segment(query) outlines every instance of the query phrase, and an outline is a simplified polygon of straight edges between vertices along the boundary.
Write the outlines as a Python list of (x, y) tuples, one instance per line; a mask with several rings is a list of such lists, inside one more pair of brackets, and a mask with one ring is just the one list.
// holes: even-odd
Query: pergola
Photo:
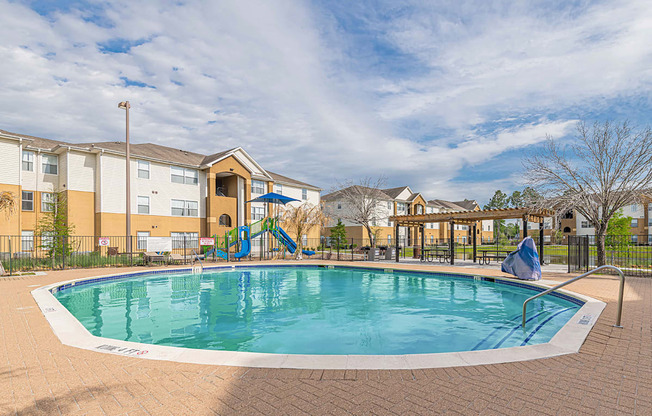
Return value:
[(547, 209), (519, 208), (507, 208), (472, 211), (463, 211), (393, 216), (389, 218), (395, 225), (396, 262), (399, 262), (399, 226), (419, 227), (420, 234), (421, 258), (423, 259), (425, 246), (424, 229), (426, 223), (449, 223), (450, 241), (450, 264), (454, 265), (454, 224), (468, 225), (472, 226), (473, 261), (476, 262), (477, 256), (477, 222), (484, 220), (494, 220), (517, 219), (523, 220), (523, 238), (527, 237), (528, 229), (528, 222), (539, 222), (539, 257), (541, 263), (543, 258), (543, 250), (544, 218), (553, 216), (555, 211)]

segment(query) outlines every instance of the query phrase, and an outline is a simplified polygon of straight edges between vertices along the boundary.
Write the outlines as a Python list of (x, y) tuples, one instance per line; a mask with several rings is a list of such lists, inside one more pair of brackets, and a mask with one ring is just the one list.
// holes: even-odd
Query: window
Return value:
[(423, 206), (421, 205), (417, 205), (416, 208), (417, 208), (416, 211), (417, 214), (423, 214)]
[(58, 175), (58, 156), (56, 155), (42, 154), (42, 167), (43, 173), (47, 174)]
[(138, 214), (149, 214), (150, 212), (149, 197), (147, 196), (138, 196), (137, 198), (138, 210)]
[(145, 179), (150, 179), (150, 163), (147, 161), (138, 160), (138, 178)]
[(190, 184), (194, 184), (194, 185), (198, 184), (198, 171), (193, 169), (179, 168), (181, 167), (171, 166), (171, 180), (173, 183)]
[(434, 242), (434, 237), (435, 236), (431, 235), (431, 244), (435, 243)]
[(257, 221), (262, 220), (265, 216), (265, 208), (263, 207), (256, 207), (252, 206), (251, 209), (251, 213), (252, 221)]
[(194, 232), (171, 232), (170, 235), (172, 238), (172, 249), (181, 249), (198, 248), (198, 233)]
[(51, 232), (43, 232), (41, 236), (41, 243), (40, 247), (44, 250), (52, 250), (54, 247), (54, 240), (53, 233)]
[(392, 227), (392, 220), (391, 222), (388, 218), (387, 225), (388, 227)]
[(387, 237), (387, 244), (391, 246), (392, 242), (392, 237), (393, 236), (389, 235)]
[(34, 209), (34, 193), (31, 191), (22, 191), (22, 210), (25, 211), (33, 211)]
[(280, 195), (284, 194), (283, 193), (283, 185), (281, 184), (275, 184), (274, 187), (274, 192)]
[(219, 226), (231, 227), (231, 219), (229, 215), (225, 214), (224, 214), (219, 217)]
[(636, 212), (637, 210), (637, 204), (632, 204), (631, 206), (631, 210), (632, 212)]
[(302, 237), (302, 246), (305, 247), (308, 245), (308, 241), (307, 234), (303, 234)]
[(41, 195), (41, 211), (44, 212), (52, 212), (54, 209), (55, 198), (55, 194), (53, 193), (42, 192)]
[(138, 232), (137, 233), (137, 249), (140, 250), (147, 250), (147, 239), (150, 235), (150, 232), (144, 232), (140, 231)]
[(306, 200), (308, 199), (307, 194), (307, 189), (302, 189), (302, 200)]
[(387, 201), (387, 209), (391, 211), (393, 208), (393, 203), (391, 201)]
[(635, 219), (635, 218), (631, 220), (631, 228), (635, 228), (638, 227), (638, 219)]
[(176, 216), (183, 216), (198, 217), (198, 201), (188, 201), (171, 199), (171, 215)]
[(263, 181), (253, 180), (252, 181), (251, 186), (251, 190), (252, 194), (264, 194), (265, 183)]
[(397, 202), (397, 211), (402, 212), (404, 212), (406, 209), (406, 204), (404, 203), (399, 202), (398, 204)]
[(632, 235), (631, 238), (631, 242), (633, 243), (637, 243), (638, 241), (638, 236), (636, 235)]
[(22, 154), (22, 170), (25, 171), (33, 171), (34, 159), (34, 152), (28, 151), (23, 151)]
[(581, 221), (581, 228), (590, 228), (590, 224), (589, 221)]
[(33, 251), (34, 245), (34, 231), (22, 231), (21, 234), (21, 250), (24, 251)]

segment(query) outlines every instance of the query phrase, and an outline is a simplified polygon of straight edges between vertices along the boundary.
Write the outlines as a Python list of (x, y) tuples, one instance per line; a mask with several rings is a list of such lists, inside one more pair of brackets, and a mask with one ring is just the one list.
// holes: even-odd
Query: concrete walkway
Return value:
[[(50, 272), (47, 276), (0, 278), (0, 414), (73, 415), (187, 415), (234, 414), (252, 415), (317, 414), (481, 414), (485, 415), (538, 414), (557, 415), (652, 414), (652, 279), (627, 278), (622, 330), (611, 327), (615, 319), (618, 280), (611, 276), (592, 277), (575, 283), (568, 289), (606, 301), (608, 305), (579, 353), (541, 360), (484, 366), (418, 370), (349, 371), (256, 369), (183, 364), (110, 355), (63, 346), (54, 334), (29, 293), (34, 287), (63, 280), (128, 271), (123, 268)], [(418, 264), (399, 266), (440, 271), (457, 271), (461, 269)], [(489, 275), (503, 275), (496, 270), (465, 268), (465, 272)], [(545, 278), (565, 281), (570, 275), (546, 273)]]

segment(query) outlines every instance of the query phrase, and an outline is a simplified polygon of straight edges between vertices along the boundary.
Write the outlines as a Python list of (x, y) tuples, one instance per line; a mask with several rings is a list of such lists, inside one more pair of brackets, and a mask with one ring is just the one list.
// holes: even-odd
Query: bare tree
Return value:
[(321, 228), (325, 226), (327, 219), (320, 206), (306, 203), (296, 207), (287, 206), (283, 212), (282, 219), (284, 226), (296, 236), (297, 249), (295, 253), (297, 259), (301, 258), (303, 247), (302, 236), (308, 233), (315, 228)]
[(375, 241), (373, 228), (379, 220), (383, 218), (382, 202), (387, 200), (388, 196), (380, 190), (385, 186), (386, 181), (384, 177), (380, 177), (376, 179), (369, 177), (365, 177), (357, 183), (349, 180), (343, 183), (337, 183), (337, 190), (333, 191), (334, 197), (345, 205), (341, 218), (363, 226), (367, 232), (371, 246), (375, 248)]
[(627, 123), (617, 124), (606, 122), (602, 124), (596, 122), (591, 128), (583, 123), (577, 123), (578, 139), (568, 146), (562, 146), (549, 136), (543, 149), (525, 160), (524, 166), (527, 170), (527, 181), (544, 196), (544, 203), (562, 213), (573, 209), (585, 216), (595, 227), (598, 266), (606, 263), (605, 239), (608, 223), (614, 214), (627, 205), (651, 196), (650, 188), (652, 184), (652, 132), (649, 127), (635, 131)]

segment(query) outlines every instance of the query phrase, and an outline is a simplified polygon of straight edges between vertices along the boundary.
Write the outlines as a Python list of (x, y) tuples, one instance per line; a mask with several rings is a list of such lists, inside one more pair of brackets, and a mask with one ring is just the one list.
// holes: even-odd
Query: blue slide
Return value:
[[(239, 259), (248, 255), (249, 255), (251, 250), (250, 231), (249, 227), (245, 226), (240, 226), (238, 232), (239, 230), (239, 239), (241, 244), (241, 248), (240, 252), (234, 254), (234, 257)], [(246, 233), (246, 239), (242, 239), (242, 233)]]
[[(297, 245), (291, 237), (278, 225), (274, 231), (273, 229), (273, 235), (278, 239), (286, 246), (291, 254), (295, 253), (296, 249), (297, 249)], [(309, 256), (316, 254), (314, 251), (302, 250), (302, 254)], [(278, 232), (275, 231), (278, 230)]]

